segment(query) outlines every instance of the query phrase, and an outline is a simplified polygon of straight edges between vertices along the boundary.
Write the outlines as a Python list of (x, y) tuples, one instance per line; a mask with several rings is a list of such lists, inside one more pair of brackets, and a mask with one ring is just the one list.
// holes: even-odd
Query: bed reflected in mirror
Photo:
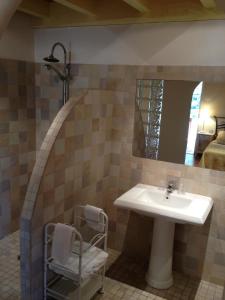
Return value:
[(134, 137), (133, 140), (133, 155), (140, 157), (182, 164), (199, 167), (225, 171), (225, 84), (199, 81), (146, 79), (141, 79), (137, 81), (137, 89), (135, 103)]

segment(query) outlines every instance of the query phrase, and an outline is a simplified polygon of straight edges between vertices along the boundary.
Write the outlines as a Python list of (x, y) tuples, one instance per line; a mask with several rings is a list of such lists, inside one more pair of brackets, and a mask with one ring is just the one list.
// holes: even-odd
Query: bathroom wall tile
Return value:
[[(0, 59), (0, 80), (1, 84), (0, 93), (0, 154), (1, 158), (0, 171), (0, 208), (6, 207), (3, 200), (6, 192), (9, 194), (7, 205), (10, 209), (10, 213), (5, 214), (4, 218), (0, 222), (0, 227), (7, 228), (4, 233), (0, 233), (0, 239), (6, 234), (19, 228), (19, 221), (26, 190), (27, 183), (33, 167), (35, 156), (35, 103), (33, 95), (34, 87), (34, 64), (32, 63)], [(24, 161), (24, 155), (26, 158)]]

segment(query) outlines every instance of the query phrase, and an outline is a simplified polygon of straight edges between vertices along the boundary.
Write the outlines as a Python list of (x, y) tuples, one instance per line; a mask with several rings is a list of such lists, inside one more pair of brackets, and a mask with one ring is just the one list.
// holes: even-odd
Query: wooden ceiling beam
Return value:
[(225, 11), (225, 1), (223, 0), (215, 0), (216, 2), (216, 6), (217, 4), (218, 9), (220, 9), (224, 11)]
[[(56, 27), (79, 26), (126, 24), (143, 23), (166, 22), (176, 21), (180, 22), (184, 21), (213, 20), (225, 19), (225, 0), (200, 0), (190, 3), (189, 0), (167, 0), (167, 5), (165, 5), (165, 0), (159, 0), (155, 1), (149, 0), (115, 0), (111, 1), (107, 0), (38, 0), (24, 0), (19, 9), (19, 10), (41, 18), (33, 20), (35, 27)], [(179, 5), (175, 6), (177, 2)], [(141, 4), (144, 6), (137, 6)]]
[[(34, 20), (34, 26), (41, 24), (41, 26), (52, 27), (77, 26), (75, 25), (88, 24), (98, 25), (107, 24), (116, 24), (119, 19), (121, 20), (129, 18), (135, 18), (139, 16), (139, 14), (136, 10), (131, 7), (127, 6), (123, 1), (119, 0), (115, 0), (108, 2), (102, 0), (98, 0), (98, 5), (95, 5), (96, 16), (83, 14), (74, 9), (74, 10), (68, 7), (58, 3), (57, 0), (50, 3), (50, 15), (48, 19), (42, 20)], [(123, 24), (123, 22), (120, 21), (119, 24)]]
[(53, 0), (57, 3), (73, 10), (79, 13), (81, 13), (90, 17), (94, 17), (96, 14), (94, 9), (94, 5), (92, 0)]
[(41, 18), (48, 18), (50, 13), (49, 2), (45, 0), (37, 0), (39, 1), (33, 0), (23, 0), (21, 4), (18, 9), (20, 11), (33, 16)]
[(143, 13), (149, 13), (150, 11), (149, 5), (149, 1), (145, 0), (122, 0), (125, 2), (130, 6), (138, 11), (138, 12)]
[(152, 15), (145, 15), (141, 17), (130, 17), (116, 18), (112, 16), (103, 16), (95, 18), (82, 15), (77, 12), (57, 4), (58, 3), (51, 3), (51, 13), (49, 18), (45, 19), (41, 19), (34, 21), (34, 27), (39, 28), (65, 27), (82, 26), (108, 25), (118, 24), (116, 25), (128, 24), (164, 22), (174, 22), (172, 21), (181, 22), (195, 21), (214, 20), (218, 20), (225, 19), (225, 13), (222, 11), (219, 12), (213, 9), (203, 9), (195, 14), (185, 12), (179, 13), (160, 15), (156, 16)]
[(212, 9), (217, 8), (217, 4), (215, 0), (200, 0), (200, 1), (203, 6), (204, 7), (208, 9)]

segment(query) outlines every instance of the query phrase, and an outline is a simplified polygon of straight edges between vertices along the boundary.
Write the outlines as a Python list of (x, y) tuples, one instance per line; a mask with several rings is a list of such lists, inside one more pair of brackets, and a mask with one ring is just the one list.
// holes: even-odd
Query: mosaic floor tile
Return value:
[(16, 300), (20, 299), (20, 263), (18, 259), (19, 251), (19, 231), (17, 231), (12, 234), (6, 237), (0, 241), (0, 300)]
[[(162, 292), (148, 287), (144, 284), (146, 288), (136, 288), (133, 283), (129, 284), (123, 283), (124, 278), (119, 278), (120, 281), (107, 277), (105, 280), (105, 292), (103, 295), (97, 294), (92, 300), (161, 300), (169, 299), (178, 300), (223, 300), (223, 287), (204, 281), (198, 282), (179, 274), (175, 273), (175, 285), (170, 289)], [(18, 231), (10, 235), (0, 241), (0, 300), (20, 300), (20, 264), (17, 258), (19, 254), (19, 231)], [(122, 257), (118, 251), (109, 248), (109, 257), (107, 265), (107, 274), (111, 273), (118, 277), (124, 276), (124, 265), (120, 269), (121, 264), (129, 260), (132, 277), (135, 281), (135, 274), (141, 270), (140, 264), (135, 270), (135, 263), (130, 259)]]
[[(106, 273), (106, 276), (118, 283), (118, 285), (124, 284), (123, 286), (125, 290), (130, 288), (128, 287), (133, 287), (134, 294), (135, 296), (130, 297), (130, 299), (164, 299), (173, 300), (177, 299), (182, 300), (198, 300), (203, 299), (212, 300), (223, 300), (223, 287), (201, 280), (194, 279), (179, 273), (174, 272), (174, 285), (170, 288), (166, 290), (158, 290), (151, 287), (146, 284), (145, 280), (145, 276), (148, 266), (144, 263), (140, 261), (136, 261), (132, 258), (129, 258), (123, 254), (119, 255), (118, 252), (116, 256), (114, 253), (114, 259)], [(120, 294), (116, 294), (118, 298), (108, 298), (111, 299), (127, 299), (124, 295), (120, 297)], [(142, 296), (137, 298), (136, 297), (135, 293), (141, 293)], [(106, 290), (113, 295), (113, 292)], [(114, 290), (116, 289), (114, 285)]]

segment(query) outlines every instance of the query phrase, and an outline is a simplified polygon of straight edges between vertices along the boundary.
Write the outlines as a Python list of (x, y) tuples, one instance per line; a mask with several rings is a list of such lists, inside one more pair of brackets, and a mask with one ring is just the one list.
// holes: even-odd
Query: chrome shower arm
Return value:
[[(46, 66), (48, 70), (53, 70), (58, 76), (63, 83), (63, 103), (65, 104), (69, 97), (69, 85), (71, 77), (70, 76), (71, 65), (70, 64), (70, 57), (69, 55), (69, 60), (67, 63), (68, 55), (67, 57), (67, 52), (65, 47), (61, 42), (57, 42), (52, 46), (50, 55), (44, 58), (44, 61), (49, 62), (45, 64), (45, 68)], [(60, 47), (63, 51), (64, 57), (64, 63), (63, 72), (52, 64), (56, 63), (60, 62), (60, 60), (54, 56), (54, 54), (56, 47)]]
[(52, 46), (51, 53), (54, 57), (54, 52), (56, 47), (58, 46), (62, 48), (64, 55), (64, 64), (66, 67), (67, 61), (67, 52), (63, 44), (59, 42), (57, 42)]

